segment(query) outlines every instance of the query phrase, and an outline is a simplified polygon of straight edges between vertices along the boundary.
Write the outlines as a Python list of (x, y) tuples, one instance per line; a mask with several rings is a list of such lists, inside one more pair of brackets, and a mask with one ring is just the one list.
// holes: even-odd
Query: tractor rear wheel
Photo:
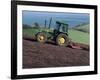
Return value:
[(45, 33), (44, 33), (41, 32), (37, 34), (37, 41), (43, 43), (47, 41), (47, 37)]
[(56, 41), (57, 45), (62, 46), (67, 46), (69, 43), (69, 39), (67, 35), (62, 33), (58, 35), (56, 39)]

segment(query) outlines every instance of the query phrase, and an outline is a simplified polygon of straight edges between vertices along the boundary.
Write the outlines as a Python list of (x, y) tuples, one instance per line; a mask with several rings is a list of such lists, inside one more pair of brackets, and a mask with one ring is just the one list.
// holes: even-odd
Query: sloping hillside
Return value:
[(84, 32), (89, 33), (90, 27), (90, 25), (89, 24), (85, 24), (83, 25), (77, 26), (73, 28), (73, 29)]
[(89, 44), (89, 34), (85, 32), (80, 31), (72, 29), (70, 29), (68, 33), (69, 33), (69, 36), (73, 42), (81, 43), (85, 44)]

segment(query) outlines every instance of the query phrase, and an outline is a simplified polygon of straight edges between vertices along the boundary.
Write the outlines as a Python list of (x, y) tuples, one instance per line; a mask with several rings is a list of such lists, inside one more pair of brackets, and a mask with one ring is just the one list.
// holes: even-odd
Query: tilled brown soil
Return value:
[(23, 68), (36, 68), (51, 67), (58, 67), (73, 66), (84, 66), (89, 65), (89, 50), (73, 49), (69, 47), (58, 46), (53, 43), (40, 43), (31, 39), (23, 39)]

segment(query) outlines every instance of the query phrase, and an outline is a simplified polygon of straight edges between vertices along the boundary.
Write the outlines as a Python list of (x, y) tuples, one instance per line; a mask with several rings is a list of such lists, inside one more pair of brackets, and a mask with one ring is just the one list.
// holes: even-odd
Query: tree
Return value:
[(31, 27), (31, 26), (26, 24), (23, 24), (23, 28), (26, 29), (32, 28)]
[(36, 21), (34, 24), (34, 28), (35, 27), (39, 28), (40, 27), (38, 23)]

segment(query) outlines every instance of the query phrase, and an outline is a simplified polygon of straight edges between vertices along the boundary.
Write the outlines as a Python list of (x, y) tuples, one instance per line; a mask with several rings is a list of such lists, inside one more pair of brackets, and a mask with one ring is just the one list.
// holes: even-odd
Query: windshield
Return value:
[(62, 24), (60, 27), (59, 31), (62, 32), (67, 32), (68, 28), (67, 25)]

